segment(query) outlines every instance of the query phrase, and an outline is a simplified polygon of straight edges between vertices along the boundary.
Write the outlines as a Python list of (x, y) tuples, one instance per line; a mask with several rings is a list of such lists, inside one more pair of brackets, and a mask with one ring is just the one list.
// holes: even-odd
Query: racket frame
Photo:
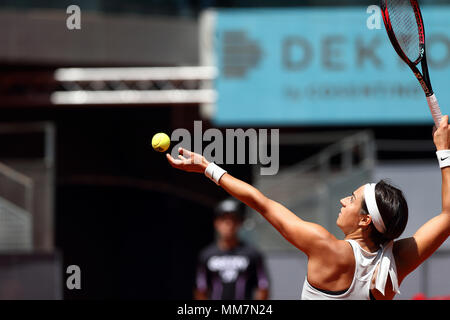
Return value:
[[(421, 11), (417, 0), (409, 0), (414, 11), (419, 34), (419, 57), (413, 62), (409, 59), (401, 48), (393, 29), (386, 3), (388, 0), (381, 0), (381, 9), (383, 21), (389, 38), (392, 45), (395, 50), (400, 57), (410, 68), (419, 82), (427, 98), (427, 102), (429, 106), (436, 126), (438, 126), (442, 116), (439, 105), (434, 94), (431, 84), (426, 57), (425, 38), (425, 30)], [(417, 67), (419, 61), (421, 64), (422, 74)]]
[[(425, 43), (425, 30), (421, 13), (419, 6), (416, 0), (409, 0), (412, 6), (414, 11), (419, 33), (419, 57), (414, 62), (409, 59), (401, 48), (393, 29), (386, 3), (388, 0), (382, 0), (381, 5), (382, 15), (386, 30), (391, 43), (397, 53), (400, 57), (411, 69), (421, 85), (427, 97), (432, 95), (433, 93), (427, 65)], [(420, 61), (422, 70), (422, 74), (417, 67), (417, 66)]]

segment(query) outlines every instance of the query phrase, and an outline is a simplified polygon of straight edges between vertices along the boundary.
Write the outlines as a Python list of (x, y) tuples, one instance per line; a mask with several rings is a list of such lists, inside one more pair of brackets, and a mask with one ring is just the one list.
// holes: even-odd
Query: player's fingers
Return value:
[(443, 127), (448, 126), (448, 122), (449, 118), (448, 115), (444, 115), (441, 119), (440, 125), (438, 126)]
[(171, 155), (167, 153), (166, 156), (169, 162), (172, 166), (176, 167), (182, 164), (182, 161), (177, 159), (174, 159)]
[(192, 154), (193, 153), (188, 150), (180, 147), (178, 151), (179, 151), (179, 153), (186, 157), (191, 157)]
[(166, 157), (171, 165), (175, 164), (174, 163), (174, 160), (172, 156), (171, 155), (167, 153), (166, 156)]

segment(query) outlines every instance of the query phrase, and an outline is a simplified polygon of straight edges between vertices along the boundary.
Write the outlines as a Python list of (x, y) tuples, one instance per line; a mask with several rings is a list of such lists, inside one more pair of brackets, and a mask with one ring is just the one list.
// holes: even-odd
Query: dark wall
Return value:
[(193, 66), (198, 65), (198, 23), (194, 18), (178, 19), (174, 17), (158, 16), (103, 14), (82, 11), (79, 30), (68, 30), (66, 23), (68, 16), (65, 7), (55, 10), (36, 9), (32, 14), (25, 10), (2, 10), (0, 5), (0, 62), (15, 65), (39, 65), (68, 67), (73, 66), (79, 67), (84, 66), (165, 66), (182, 65)]
[[(188, 194), (173, 195), (169, 187), (180, 188), (191, 181), (188, 176), (182, 176), (168, 165), (163, 155), (154, 151), (149, 144), (153, 133), (164, 131), (170, 134), (171, 108), (129, 109), (123, 108), (118, 110), (106, 110), (71, 112), (58, 119), (58, 172), (57, 219), (56, 242), (64, 252), (65, 264), (79, 264), (83, 272), (84, 287), (80, 292), (66, 291), (66, 298), (190, 298), (197, 251), (212, 239), (210, 208), (203, 204), (187, 200)], [(169, 189), (161, 188), (160, 184), (168, 185)]]

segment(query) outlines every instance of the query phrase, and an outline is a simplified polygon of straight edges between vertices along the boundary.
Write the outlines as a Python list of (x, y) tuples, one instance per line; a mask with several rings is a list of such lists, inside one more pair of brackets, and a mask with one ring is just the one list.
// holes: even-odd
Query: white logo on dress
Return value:
[(212, 271), (217, 271), (221, 278), (224, 283), (229, 283), (235, 281), (237, 277), (239, 272), (248, 268), (249, 262), (248, 258), (244, 256), (212, 256), (208, 261), (208, 268)]

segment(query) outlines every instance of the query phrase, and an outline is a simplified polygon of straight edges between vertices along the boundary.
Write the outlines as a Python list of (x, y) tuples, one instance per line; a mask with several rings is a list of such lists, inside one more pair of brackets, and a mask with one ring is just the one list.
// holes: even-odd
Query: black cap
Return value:
[(214, 211), (215, 218), (221, 216), (225, 214), (234, 214), (240, 218), (243, 219), (244, 217), (243, 210), (241, 202), (236, 200), (234, 198), (230, 198), (220, 202), (216, 207)]

